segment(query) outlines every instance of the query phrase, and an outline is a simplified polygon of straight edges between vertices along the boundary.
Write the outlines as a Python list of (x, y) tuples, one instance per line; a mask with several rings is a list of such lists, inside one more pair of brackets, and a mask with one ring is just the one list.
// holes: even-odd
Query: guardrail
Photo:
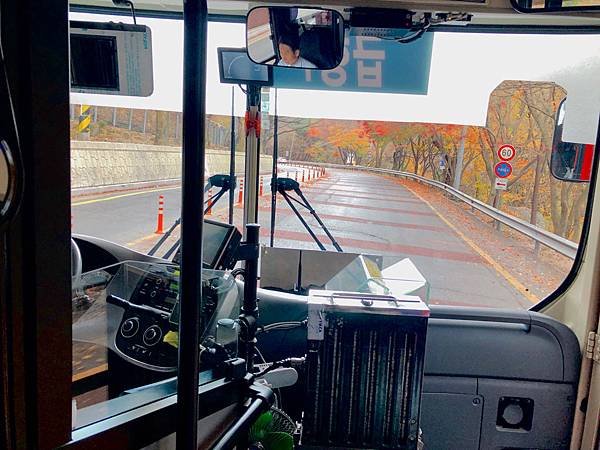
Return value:
[(456, 198), (468, 204), (477, 210), (499, 222), (519, 232), (537, 242), (555, 251), (572, 259), (575, 259), (577, 252), (578, 244), (541, 228), (535, 226), (521, 219), (515, 217), (489, 205), (439, 181), (429, 179), (412, 173), (386, 169), (374, 168), (362, 166), (349, 166), (336, 164), (307, 162), (288, 161), (287, 164), (303, 165), (301, 164), (338, 169), (362, 171), (413, 179), (445, 191)]

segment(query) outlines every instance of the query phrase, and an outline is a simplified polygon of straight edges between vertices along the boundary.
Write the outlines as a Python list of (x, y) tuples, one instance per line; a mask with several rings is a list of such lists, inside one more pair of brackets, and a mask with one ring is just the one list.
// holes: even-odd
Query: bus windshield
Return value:
[[(263, 243), (269, 246), (271, 170), (274, 150), (275, 111), (278, 115), (277, 176), (294, 180), (339, 245), (346, 252), (381, 256), (380, 268), (392, 279), (416, 276), (427, 281), (429, 304), (528, 309), (557, 290), (572, 268), (584, 224), (589, 184), (557, 179), (549, 170), (558, 108), (565, 99), (573, 100), (572, 112), (583, 96), (599, 104), (600, 36), (594, 32), (523, 33), (517, 28), (503, 32), (433, 32), (411, 44), (383, 42), (369, 37), (347, 35), (344, 60), (334, 71), (300, 71), (300, 81), (285, 81), (286, 76), (274, 74), (275, 87), (263, 87), (260, 156), (259, 218)], [(156, 215), (162, 206), (164, 230), (179, 218), (181, 191), (182, 22), (175, 20), (140, 18), (153, 31), (155, 92), (148, 98), (139, 98), (73, 93), (71, 98), (73, 232), (100, 237), (146, 254), (161, 237)], [(218, 82), (217, 47), (239, 48), (245, 46), (245, 26), (234, 23), (209, 23), (208, 61), (206, 177), (229, 172), (232, 131), (238, 181), (234, 196), (234, 222), (241, 230), (245, 135), (243, 115), (246, 103), (243, 89)], [(318, 250), (317, 244), (281, 196), (279, 200), (274, 241), (276, 247)], [(582, 132), (578, 142), (576, 121), (595, 122), (595, 117), (572, 120), (565, 119), (563, 139), (584, 145), (594, 143), (596, 128)], [(228, 221), (227, 195), (208, 212), (213, 220)], [(335, 251), (313, 216), (306, 218), (328, 250)], [(76, 20), (119, 21), (118, 17), (71, 14)], [(404, 270), (408, 260), (418, 273)], [(82, 128), (82, 117), (90, 117), (89, 126)], [(213, 187), (206, 194), (215, 196), (220, 189)]]
[[(248, 85), (226, 84), (217, 57), (227, 51), (238, 60), (247, 42), (243, 23), (208, 23), (205, 173), (205, 216), (220, 233), (204, 232), (206, 263), (214, 277), (203, 280), (203, 314), (218, 321), (211, 330), (235, 347), (240, 294), (229, 270), (235, 266), (248, 186), (255, 186), (262, 248), (260, 287), (296, 295), (300, 305), (312, 288), (399, 296), (413, 294), (430, 305), (527, 310), (561, 293), (580, 255), (580, 243), (585, 233), (600, 100), (600, 29), (576, 29), (476, 28), (456, 27), (430, 30), (408, 44), (364, 35), (361, 31), (346, 30), (342, 62), (333, 70), (290, 69), (273, 63), (271, 72), (230, 72), (234, 80), (246, 73), (261, 74), (260, 100), (260, 122), (246, 115)], [(71, 193), (72, 233), (81, 253), (73, 284), (73, 365), (75, 429), (109, 411), (124, 411), (149, 395), (160, 397), (174, 393), (174, 383), (146, 385), (175, 375), (178, 349), (179, 241), (182, 194), (182, 136), (183, 22), (176, 19), (137, 17), (152, 35), (153, 91), (147, 98), (71, 92)], [(260, 130), (258, 181), (246, 179), (246, 142), (249, 126)], [(101, 22), (130, 20), (121, 16), (71, 13), (71, 20)], [(109, 375), (108, 387), (87, 392), (89, 380)], [(277, 173), (276, 209), (272, 225), (272, 168)], [(114, 401), (117, 409), (103, 409), (103, 401)], [(212, 334), (200, 343), (210, 347)]]

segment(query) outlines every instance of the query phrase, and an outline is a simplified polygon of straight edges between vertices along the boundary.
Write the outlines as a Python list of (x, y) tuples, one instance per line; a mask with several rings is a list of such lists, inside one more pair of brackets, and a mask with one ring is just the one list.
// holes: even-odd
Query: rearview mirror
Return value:
[(594, 145), (582, 143), (564, 142), (562, 138), (565, 113), (565, 100), (563, 100), (560, 105), (558, 110), (553, 140), (551, 159), (551, 165), (552, 175), (556, 178), (564, 181), (579, 182), (589, 182), (590, 180), (593, 160), (594, 156)]
[(256, 7), (247, 14), (247, 49), (250, 59), (258, 64), (274, 65), (295, 68), (328, 70), (336, 67), (342, 62), (344, 43), (344, 23), (341, 14), (337, 11), (326, 9), (287, 7)]

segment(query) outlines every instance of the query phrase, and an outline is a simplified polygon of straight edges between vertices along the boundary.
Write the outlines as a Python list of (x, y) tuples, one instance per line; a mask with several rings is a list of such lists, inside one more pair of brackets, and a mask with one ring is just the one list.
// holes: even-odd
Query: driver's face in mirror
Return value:
[(292, 66), (296, 64), (298, 60), (300, 55), (300, 49), (295, 49), (291, 46), (285, 43), (280, 41), (279, 44), (279, 51), (282, 59), (286, 65)]
[(279, 40), (278, 46), (281, 59), (278, 63), (279, 66), (312, 69), (317, 68), (314, 64), (301, 56), (300, 47), (300, 37), (291, 33), (290, 35), (283, 35)]

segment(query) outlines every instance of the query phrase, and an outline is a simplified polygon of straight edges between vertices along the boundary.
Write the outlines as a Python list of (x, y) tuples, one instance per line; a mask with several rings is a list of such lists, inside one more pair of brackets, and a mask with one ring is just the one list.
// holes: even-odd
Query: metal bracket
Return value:
[(585, 352), (585, 357), (594, 361), (600, 364), (600, 340), (598, 335), (594, 331), (590, 331), (588, 335)]
[(238, 248), (236, 256), (237, 261), (241, 261), (258, 260), (259, 254), (259, 245), (245, 243), (241, 243)]
[(247, 373), (246, 370), (246, 363), (244, 359), (238, 358), (234, 358), (227, 360), (223, 363), (226, 375), (230, 379), (240, 380), (244, 378)]

